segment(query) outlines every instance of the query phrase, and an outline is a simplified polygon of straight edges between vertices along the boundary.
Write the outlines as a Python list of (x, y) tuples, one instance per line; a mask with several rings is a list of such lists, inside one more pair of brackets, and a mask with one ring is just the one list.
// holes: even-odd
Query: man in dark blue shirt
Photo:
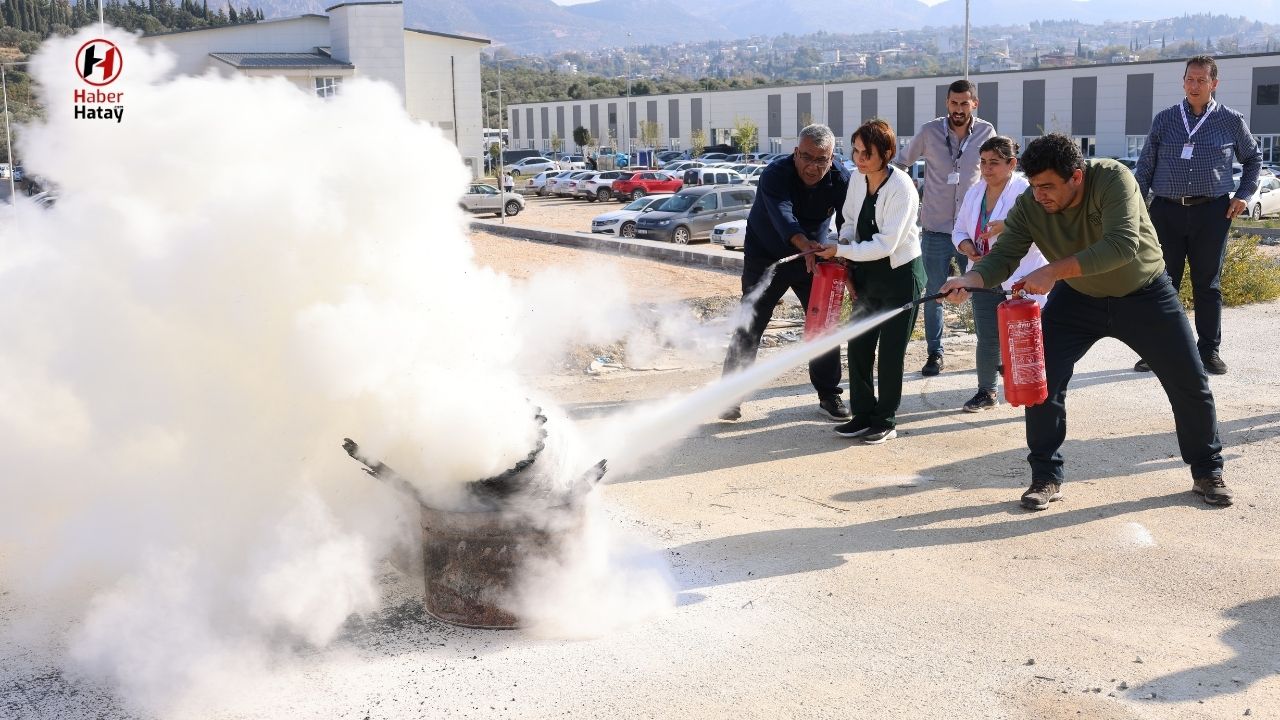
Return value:
[[(759, 288), (768, 268), (780, 259), (811, 249), (819, 249), (827, 238), (832, 217), (842, 223), (840, 212), (848, 186), (848, 171), (833, 165), (834, 137), (827, 125), (814, 124), (801, 130), (799, 144), (792, 155), (774, 160), (761, 174), (754, 203), (747, 219), (743, 273), (741, 283), (744, 303), (751, 302), (751, 316), (746, 325), (735, 330), (724, 365), (724, 373), (729, 374), (753, 363), (764, 331), (778, 302), (789, 288), (804, 306), (809, 302), (815, 259), (813, 255), (779, 265), (765, 288)], [(810, 378), (819, 398), (822, 413), (834, 420), (844, 420), (850, 417), (842, 399), (839, 347), (810, 361)], [(738, 420), (741, 416), (740, 409), (735, 406), (720, 416), (724, 420)]]
[[(1186, 99), (1156, 115), (1134, 171), (1141, 192), (1154, 194), (1149, 213), (1161, 244), (1168, 274), (1176, 287), (1180, 287), (1185, 266), (1190, 270), (1198, 350), (1207, 373), (1226, 374), (1227, 367), (1220, 357), (1222, 302), (1220, 278), (1231, 221), (1245, 209), (1247, 200), (1257, 191), (1261, 159), (1259, 148), (1240, 113), (1218, 103), (1212, 96), (1218, 85), (1218, 68), (1212, 56), (1192, 56), (1186, 63), (1183, 82)], [(1242, 175), (1232, 198), (1233, 160), (1242, 163)], [(1140, 360), (1134, 370), (1150, 371), (1145, 360)]]

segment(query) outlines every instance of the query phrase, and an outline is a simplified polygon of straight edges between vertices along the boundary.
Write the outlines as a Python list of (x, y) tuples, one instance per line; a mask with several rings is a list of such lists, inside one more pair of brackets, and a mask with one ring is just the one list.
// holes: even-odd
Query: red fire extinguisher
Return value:
[(847, 272), (843, 264), (834, 262), (818, 262), (815, 268), (804, 328), (804, 336), (806, 340), (819, 336), (833, 329), (838, 323), (845, 293)]
[(1002, 359), (1004, 370), (1005, 396), (1008, 403), (1014, 406), (1035, 406), (1045, 401), (1048, 395), (1040, 308), (1038, 302), (1029, 298), (1020, 281), (1014, 284), (1012, 296), (998, 305), (997, 314)]

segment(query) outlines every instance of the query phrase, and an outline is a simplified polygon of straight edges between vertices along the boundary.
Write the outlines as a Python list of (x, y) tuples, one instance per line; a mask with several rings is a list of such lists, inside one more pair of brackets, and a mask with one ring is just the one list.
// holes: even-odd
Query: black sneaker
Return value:
[(733, 406), (720, 414), (719, 419), (723, 421), (728, 421), (732, 422), (741, 419), (741, 413), (740, 406)]
[(930, 354), (926, 363), (921, 370), (922, 376), (935, 376), (940, 374), (944, 366), (944, 360), (941, 353)]
[(869, 423), (861, 421), (855, 419), (836, 427), (834, 430), (839, 436), (851, 438), (864, 436), (873, 429)]
[(963, 406), (963, 410), (972, 413), (976, 413), (994, 408), (999, 404), (995, 392), (991, 390), (978, 390), (976, 394), (968, 401)]
[(891, 427), (871, 427), (867, 433), (861, 436), (864, 443), (869, 444), (881, 444), (896, 437), (896, 429)]
[(821, 399), (819, 406), (822, 413), (834, 420), (847, 420), (851, 417), (840, 395), (831, 395)]
[(1194, 479), (1192, 492), (1203, 496), (1204, 502), (1211, 505), (1228, 506), (1232, 504), (1233, 494), (1221, 478), (1222, 477), (1212, 477)]
[(1219, 375), (1225, 375), (1228, 371), (1228, 367), (1222, 360), (1217, 351), (1213, 351), (1210, 355), (1201, 357), (1206, 371), (1210, 374)]
[(1060, 489), (1060, 483), (1049, 481), (1033, 481), (1030, 487), (1021, 497), (1021, 505), (1025, 508), (1032, 510), (1043, 510), (1047, 508), (1050, 502), (1060, 500), (1062, 496)]
[(1147, 362), (1147, 361), (1140, 359), (1134, 366), (1134, 371), (1139, 372), (1151, 372), (1151, 370)]

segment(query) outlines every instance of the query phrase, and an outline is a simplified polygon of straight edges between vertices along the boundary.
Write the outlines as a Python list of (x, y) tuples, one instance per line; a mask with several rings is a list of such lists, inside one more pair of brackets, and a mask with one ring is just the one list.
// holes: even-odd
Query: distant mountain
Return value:
[[(962, 25), (965, 0), (946, 0), (931, 7), (917, 0), (700, 0), (691, 3), (680, 0), (601, 0), (562, 7), (551, 0), (405, 0), (406, 24), (411, 27), (487, 37), (519, 54), (625, 45), (630, 44), (667, 44), (683, 41), (726, 40), (824, 31), (843, 33)], [(1256, 0), (1226, 8), (1211, 8), (1185, 0), (1071, 0), (984, 0), (971, 3), (971, 22), (975, 25), (1022, 24), (1035, 20), (1078, 20), (1095, 24), (1108, 21), (1152, 20), (1202, 12), (1227, 12), (1269, 22), (1280, 17), (1280, 0)], [(310, 12), (321, 13), (338, 0), (256, 0), (268, 17), (283, 17)]]

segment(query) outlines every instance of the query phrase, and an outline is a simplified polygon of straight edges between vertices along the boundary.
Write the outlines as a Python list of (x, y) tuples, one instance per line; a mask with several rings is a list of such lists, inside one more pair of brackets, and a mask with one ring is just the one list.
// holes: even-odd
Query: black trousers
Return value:
[[(1213, 395), (1188, 322), (1169, 277), (1161, 273), (1151, 284), (1123, 298), (1097, 298), (1085, 295), (1061, 281), (1050, 294), (1042, 316), (1048, 395), (1047, 401), (1024, 411), (1032, 479), (1062, 482), (1065, 478), (1060, 448), (1066, 437), (1066, 391), (1076, 363), (1098, 339), (1109, 336), (1125, 343), (1145, 360), (1164, 388), (1172, 407), (1181, 458), (1190, 466), (1194, 478), (1221, 476), (1223, 464)], [(1086, 419), (1091, 423), (1107, 422), (1105, 416)]]
[[(812, 275), (808, 273), (802, 259), (778, 265), (775, 275), (751, 308), (752, 317), (747, 326), (736, 331), (731, 339), (723, 368), (724, 375), (735, 372), (752, 364), (756, 357), (761, 339), (776, 306), (788, 289), (792, 290), (803, 306), (807, 307), (812, 285)], [(810, 379), (820, 398), (843, 393), (840, 387), (841, 374), (839, 346), (809, 362)], [(761, 281), (771, 261), (746, 258), (741, 283), (744, 301)]]
[[(909, 311), (900, 314), (848, 342), (848, 357), (850, 384), (850, 409), (854, 420), (877, 428), (896, 427), (896, 414), (901, 402), (904, 371), (905, 353), (917, 318), (918, 306), (913, 306)], [(923, 260), (919, 257), (897, 268), (892, 268), (888, 258), (869, 262), (852, 263), (851, 267), (858, 296), (854, 309), (855, 316), (866, 316), (903, 305), (921, 297), (927, 281)], [(872, 376), (879, 348), (879, 398)]]
[(1220, 280), (1231, 221), (1225, 217), (1230, 204), (1230, 196), (1224, 195), (1216, 200), (1188, 207), (1156, 196), (1149, 211), (1161, 244), (1168, 274), (1175, 288), (1180, 288), (1185, 268), (1189, 268), (1191, 281), (1198, 349), (1202, 357), (1207, 357), (1219, 349), (1221, 341), (1222, 295)]

